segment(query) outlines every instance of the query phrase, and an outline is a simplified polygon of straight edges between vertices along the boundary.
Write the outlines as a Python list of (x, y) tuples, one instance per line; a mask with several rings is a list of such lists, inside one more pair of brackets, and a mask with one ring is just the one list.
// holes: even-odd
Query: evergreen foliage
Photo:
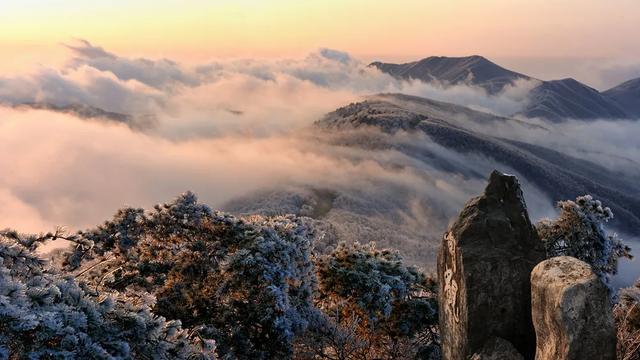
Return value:
[(5, 231), (0, 234), (0, 358), (23, 359), (88, 359), (213, 359), (216, 344), (212, 341), (194, 337), (182, 328), (179, 320), (169, 321), (152, 313), (153, 297), (147, 296), (144, 302), (134, 301), (117, 293), (95, 293), (69, 275), (57, 272), (29, 248), (35, 244), (36, 236), (22, 236), (12, 231)]
[(571, 256), (579, 259), (591, 265), (593, 269), (603, 280), (608, 281), (609, 276), (617, 273), (618, 259), (622, 257), (631, 258), (630, 249), (615, 234), (609, 234), (605, 231), (604, 224), (613, 218), (613, 214), (610, 208), (603, 206), (601, 202), (588, 195), (578, 197), (575, 202), (570, 200), (558, 202), (559, 216), (554, 220), (545, 219), (536, 224), (538, 233), (544, 244), (549, 257), (558, 256)]
[(140, 293), (148, 292), (158, 298), (153, 312), (171, 319), (181, 320), (186, 327), (198, 329), (200, 333), (216, 339), (219, 353), (226, 358), (249, 358), (253, 359), (286, 358), (292, 355), (294, 337), (308, 327), (308, 318), (316, 312), (312, 299), (316, 283), (310, 248), (313, 235), (305, 219), (292, 216), (236, 218), (227, 214), (212, 211), (205, 205), (200, 204), (193, 193), (185, 193), (171, 203), (157, 206), (147, 214), (141, 209), (122, 209), (113, 218), (95, 229), (78, 234), (82, 240), (68, 257), (65, 265), (72, 269), (84, 264), (93, 266), (92, 270), (82, 274), (92, 286), (126, 293), (133, 297)]
[(327, 316), (328, 326), (322, 327), (307, 339), (306, 348), (307, 352), (321, 358), (342, 359), (404, 359), (425, 358), (439, 354), (437, 331), (438, 322), (436, 288), (434, 280), (410, 266), (403, 265), (401, 256), (396, 251), (376, 249), (374, 244), (362, 245), (357, 243), (350, 245), (341, 242), (333, 253), (320, 257), (317, 262), (319, 283), (319, 293), (316, 302)]

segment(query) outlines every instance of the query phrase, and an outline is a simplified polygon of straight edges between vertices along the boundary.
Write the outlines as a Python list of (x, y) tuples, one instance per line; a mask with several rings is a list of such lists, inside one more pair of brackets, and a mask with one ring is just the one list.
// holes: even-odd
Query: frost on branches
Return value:
[(340, 243), (333, 253), (320, 257), (317, 262), (319, 283), (319, 293), (316, 301), (318, 306), (327, 316), (326, 323), (300, 342), (300, 348), (305, 351), (306, 358), (341, 359), (425, 359), (438, 358), (439, 350), (436, 326), (438, 322), (435, 281), (412, 267), (404, 265), (398, 252), (385, 249), (379, 250), (372, 244), (365, 245)]
[[(7, 230), (0, 237), (0, 358), (210, 359), (216, 356), (223, 359), (305, 359), (309, 358), (362, 359), (397, 358), (399, 353), (408, 358), (437, 354), (437, 314), (434, 283), (417, 270), (403, 265), (397, 252), (359, 245), (340, 245), (332, 254), (321, 256), (312, 254), (313, 242), (322, 237), (309, 218), (289, 216), (237, 218), (200, 204), (193, 193), (185, 193), (172, 202), (154, 207), (151, 211), (133, 208), (120, 209), (112, 218), (96, 228), (70, 235), (58, 231), (41, 236), (24, 236)], [(33, 252), (41, 243), (61, 239), (71, 242), (70, 251), (55, 255), (48, 264)]]
[(95, 288), (124, 292), (133, 297), (146, 292), (153, 294), (157, 299), (153, 312), (171, 319), (180, 319), (185, 327), (197, 329), (201, 336), (216, 339), (218, 352), (228, 358), (242, 358), (261, 359), (291, 356), (294, 337), (308, 327), (308, 318), (317, 311), (313, 305), (312, 298), (316, 283), (310, 251), (312, 234), (304, 219), (292, 216), (237, 218), (227, 214), (210, 210), (206, 205), (199, 204), (194, 194), (187, 192), (171, 203), (157, 206), (149, 214), (140, 209), (122, 209), (109, 221), (95, 229), (81, 233), (75, 251), (69, 255), (65, 264), (70, 270), (81, 266), (91, 268), (80, 275)]
[(613, 213), (608, 207), (604, 207), (600, 201), (594, 199), (589, 195), (578, 197), (575, 202), (570, 200), (558, 202), (560, 213), (557, 219), (553, 220), (545, 219), (536, 224), (539, 236), (543, 241), (549, 257), (566, 255), (577, 258), (590, 264), (595, 272), (607, 283), (609, 275), (616, 274), (617, 270), (618, 259), (622, 257), (631, 258), (630, 250), (615, 234), (607, 234), (604, 228), (604, 224), (613, 218)]
[(115, 294), (95, 294), (80, 284), (71, 276), (66, 276), (49, 267), (46, 262), (33, 252), (38, 240), (44, 240), (49, 237), (22, 236), (12, 231), (0, 232), (0, 358), (61, 359), (202, 359), (213, 358), (214, 342), (195, 340), (181, 327), (180, 321), (168, 321), (152, 313), (148, 304), (132, 302), (129, 298)]

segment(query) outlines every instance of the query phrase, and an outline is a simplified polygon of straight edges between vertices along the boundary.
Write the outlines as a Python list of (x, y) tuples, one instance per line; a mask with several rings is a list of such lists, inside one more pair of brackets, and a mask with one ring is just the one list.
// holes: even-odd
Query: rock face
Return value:
[(512, 344), (505, 340), (500, 338), (492, 338), (488, 340), (480, 351), (480, 352), (474, 354), (471, 358), (471, 360), (523, 360), (522, 355), (514, 348)]
[(533, 359), (535, 350), (535, 335), (531, 317), (531, 301), (530, 274), (535, 265), (544, 259), (541, 243), (530, 221), (517, 177), (493, 171), (484, 194), (469, 201), (455, 222), (444, 236), (438, 259), (439, 300), (443, 358), (447, 360), (466, 359), (482, 349), (491, 338), (499, 337), (511, 343), (525, 359)]
[(565, 256), (549, 259), (537, 265), (531, 274), (532, 300), (532, 313), (537, 339), (536, 360), (570, 360), (587, 359), (614, 360), (616, 356), (616, 342), (615, 327), (606, 287), (586, 263), (574, 258)]

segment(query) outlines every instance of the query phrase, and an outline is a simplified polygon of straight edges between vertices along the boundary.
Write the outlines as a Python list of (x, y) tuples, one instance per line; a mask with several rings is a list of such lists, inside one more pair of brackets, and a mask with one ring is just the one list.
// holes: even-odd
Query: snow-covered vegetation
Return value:
[(21, 236), (14, 232), (1, 232), (0, 237), (0, 359), (130, 359), (210, 359), (214, 358), (215, 344), (213, 340), (194, 336), (193, 332), (182, 328), (180, 320), (168, 320), (153, 313), (154, 297), (149, 294), (133, 298), (117, 292), (103, 292), (91, 287), (70, 274), (56, 270), (32, 251), (41, 241), (52, 237)]
[[(602, 281), (608, 284), (610, 276), (617, 274), (619, 258), (632, 258), (631, 249), (614, 233), (608, 233), (604, 225), (613, 218), (613, 212), (600, 201), (589, 195), (579, 196), (575, 201), (568, 200), (558, 202), (559, 215), (555, 220), (544, 219), (536, 224), (537, 230), (547, 252), (547, 257), (562, 256), (566, 255), (575, 257), (589, 264)], [(617, 330), (617, 358), (625, 360), (640, 360), (640, 279), (634, 286), (610, 292), (615, 302), (613, 309)]]
[[(237, 218), (200, 204), (193, 193), (185, 193), (170, 203), (156, 206), (153, 210), (126, 208), (119, 210), (114, 217), (96, 228), (70, 235), (58, 231), (40, 236), (23, 235), (13, 231), (3, 231), (0, 245), (0, 329), (0, 358), (63, 358), (146, 359), (203, 358), (242, 359), (315, 358), (355, 359), (394, 358), (399, 350), (409, 358), (414, 358), (418, 352), (437, 353), (437, 314), (433, 281), (415, 268), (405, 266), (397, 252), (377, 249), (372, 245), (340, 245), (328, 255), (313, 254), (313, 240), (319, 237), (310, 218), (291, 216)], [(71, 250), (54, 253), (46, 261), (35, 252), (39, 245), (52, 241), (69, 241)]]
[(310, 332), (299, 343), (301, 351), (307, 358), (340, 359), (423, 359), (439, 358), (437, 325), (438, 319), (435, 281), (414, 268), (403, 265), (401, 256), (395, 251), (376, 249), (374, 244), (362, 245), (357, 243), (350, 245), (341, 242), (332, 253), (318, 258), (316, 262), (319, 285), (318, 295), (315, 300), (316, 305), (325, 315), (326, 325)]
[[(169, 203), (155, 206), (152, 210), (123, 208), (100, 226), (70, 235), (61, 230), (41, 235), (26, 235), (10, 230), (0, 231), (0, 359), (131, 359), (337, 359), (440, 359), (435, 280), (421, 271), (404, 263), (397, 250), (379, 249), (373, 244), (346, 243), (328, 244), (322, 221), (294, 215), (236, 217), (202, 205), (193, 193), (188, 192)], [(615, 235), (606, 234), (603, 224), (613, 217), (611, 210), (587, 195), (572, 201), (559, 202), (560, 215), (554, 220), (543, 220), (536, 225), (549, 257), (568, 254), (588, 262), (603, 279), (616, 272), (618, 258), (628, 256), (630, 251)], [(618, 323), (620, 352), (634, 354), (638, 349), (639, 286), (623, 290), (615, 312)], [(39, 246), (52, 242), (68, 241), (70, 247), (43, 255)]]
[(593, 199), (591, 195), (579, 196), (574, 202), (570, 200), (558, 202), (559, 216), (554, 220), (545, 219), (537, 223), (537, 230), (545, 246), (548, 256), (571, 256), (579, 259), (591, 265), (595, 272), (606, 281), (609, 275), (616, 274), (618, 266), (618, 259), (623, 257), (631, 258), (631, 249), (620, 240), (615, 233), (609, 234), (605, 231), (604, 224), (614, 217), (610, 208), (602, 205), (601, 201)]

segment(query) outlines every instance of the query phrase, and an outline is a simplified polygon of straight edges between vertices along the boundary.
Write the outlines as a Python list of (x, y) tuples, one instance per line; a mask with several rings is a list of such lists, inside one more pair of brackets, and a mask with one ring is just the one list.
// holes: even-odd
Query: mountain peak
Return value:
[(505, 86), (514, 84), (517, 79), (530, 79), (528, 76), (508, 70), (479, 55), (458, 57), (436, 56), (427, 57), (418, 61), (401, 64), (374, 62), (369, 65), (400, 79), (415, 79), (428, 82), (436, 81), (453, 85), (464, 84), (481, 87), (491, 94), (495, 94), (501, 91)]
[(436, 59), (457, 60), (481, 60), (489, 62), (491, 62), (491, 61), (484, 57), (480, 55), (471, 55), (467, 56), (431, 56), (421, 59), (423, 60)]
[(550, 83), (555, 82), (569, 83), (574, 84), (583, 84), (571, 77), (567, 77), (561, 79), (546, 81)]
[[(630, 80), (602, 93), (595, 89), (571, 77), (548, 81), (537, 80), (534, 88), (527, 94), (527, 105), (517, 114), (529, 117), (537, 117), (555, 121), (561, 121), (568, 118), (587, 120), (640, 118), (640, 78)], [(417, 61), (399, 64), (376, 62), (371, 63), (370, 66), (399, 79), (412, 80), (448, 85), (468, 85), (482, 88), (490, 95), (496, 95), (509, 86), (514, 86), (518, 80), (536, 80), (526, 75), (509, 70), (480, 55), (455, 57), (441, 56), (429, 56)]]

